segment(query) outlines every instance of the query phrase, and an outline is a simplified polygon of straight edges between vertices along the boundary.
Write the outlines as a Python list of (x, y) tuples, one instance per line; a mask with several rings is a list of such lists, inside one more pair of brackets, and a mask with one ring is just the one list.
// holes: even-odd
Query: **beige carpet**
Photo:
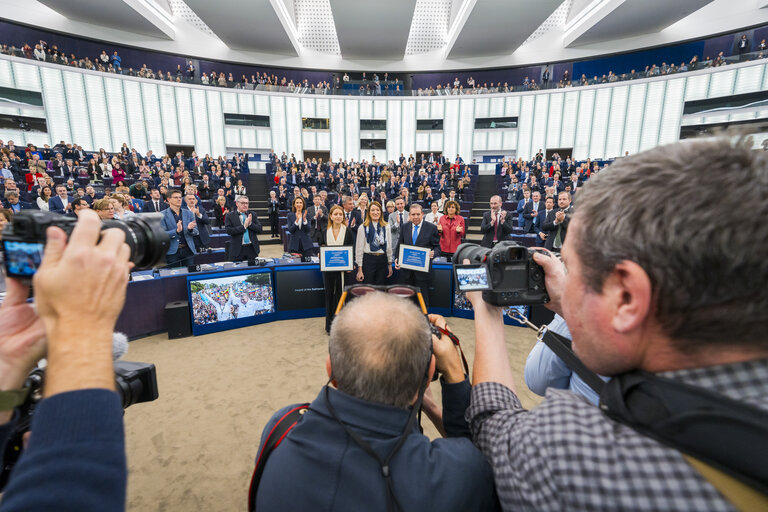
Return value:
[[(126, 411), (127, 450), (130, 473), (128, 485), (128, 511), (230, 511), (246, 509), (248, 487), (262, 428), (275, 411), (288, 404), (313, 400), (327, 380), (324, 363), (327, 352), (327, 338), (324, 332), (324, 318), (277, 322), (182, 340), (168, 340), (164, 334), (132, 342), (124, 360), (151, 362), (156, 364), (160, 398), (154, 402), (134, 405)], [(527, 354), (535, 342), (535, 333), (528, 329), (507, 327), (507, 342), (511, 362), (519, 378), (517, 383), (523, 404), (530, 407), (540, 399), (528, 391), (522, 380), (522, 371)], [(474, 352), (474, 326), (471, 320), (448, 318), (449, 326), (459, 336), (470, 363)], [(424, 417), (425, 432), (434, 438), (437, 433)], [(439, 401), (439, 384), (433, 384), (433, 389)]]

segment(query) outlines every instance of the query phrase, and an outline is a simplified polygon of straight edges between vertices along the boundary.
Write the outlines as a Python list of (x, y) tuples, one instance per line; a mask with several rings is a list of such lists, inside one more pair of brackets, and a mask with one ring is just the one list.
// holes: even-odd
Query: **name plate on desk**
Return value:
[(324, 246), (320, 248), (320, 267), (321, 271), (349, 271), (353, 270), (353, 250), (352, 246)]
[(430, 266), (430, 256), (429, 258), (430, 249), (416, 246), (401, 244), (399, 247), (399, 255), (398, 259), (400, 268), (417, 271), (425, 272), (429, 272)]

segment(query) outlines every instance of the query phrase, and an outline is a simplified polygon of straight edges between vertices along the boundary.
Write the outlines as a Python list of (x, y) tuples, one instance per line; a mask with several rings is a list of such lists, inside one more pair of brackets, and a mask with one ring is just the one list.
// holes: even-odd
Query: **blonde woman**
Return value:
[[(321, 232), (320, 246), (353, 246), (353, 231), (346, 226), (346, 221), (342, 207), (338, 205), (332, 206), (328, 215), (329, 221), (326, 229)], [(327, 333), (330, 333), (330, 329), (335, 313), (336, 308), (340, 299), (343, 290), (344, 282), (344, 272), (339, 271), (333, 272), (327, 271), (323, 273), (323, 278), (325, 293), (326, 317), (326, 323), (325, 328)]]
[(357, 232), (355, 259), (358, 267), (357, 274), (357, 281), (364, 282), (368, 284), (381, 285), (392, 275), (392, 241), (391, 228), (383, 217), (382, 205), (375, 200), (368, 209), (365, 220)]

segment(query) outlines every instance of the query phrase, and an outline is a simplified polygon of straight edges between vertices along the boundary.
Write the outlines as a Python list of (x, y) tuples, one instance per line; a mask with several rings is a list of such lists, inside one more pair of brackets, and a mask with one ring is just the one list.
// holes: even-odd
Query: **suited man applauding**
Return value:
[(508, 215), (507, 212), (501, 209), (502, 203), (500, 195), (493, 195), (490, 200), (490, 211), (484, 212), (480, 228), (483, 235), (480, 245), (484, 247), (491, 248), (496, 245), (499, 241), (507, 240), (513, 231), (513, 219), (512, 215)]
[(49, 200), (49, 210), (56, 213), (65, 214), (72, 210), (72, 206), (71, 205), (73, 198), (68, 195), (66, 186), (62, 184), (56, 186), (56, 195)]
[(357, 230), (358, 228), (363, 222), (362, 216), (360, 210), (355, 208), (353, 199), (347, 196), (343, 200), (343, 206), (345, 219), (347, 227), (352, 230), (354, 236), (356, 236)]
[[(439, 254), (440, 240), (440, 236), (436, 226), (427, 222), (423, 222), (423, 214), (422, 207), (418, 204), (412, 204), (410, 208), (409, 222), (403, 225), (400, 231), (399, 244), (412, 245), (431, 249), (430, 254), (430, 259)], [(431, 272), (423, 272), (401, 269), (402, 283), (419, 287), (426, 305), (429, 306), (429, 291), (432, 279)], [(400, 269), (399, 263), (396, 259), (396, 268)]]
[(210, 220), (205, 209), (197, 207), (198, 202), (196, 196), (191, 193), (187, 193), (184, 198), (186, 209), (192, 212), (195, 217), (199, 234), (194, 239), (196, 247), (198, 251), (207, 250), (210, 246)]
[(389, 215), (388, 224), (390, 224), (393, 243), (392, 251), (393, 255), (397, 255), (397, 248), (399, 243), (399, 239), (402, 226), (409, 222), (409, 213), (405, 211), (405, 201), (402, 197), (398, 197), (395, 201), (396, 210)]
[(328, 219), (328, 211), (319, 195), (315, 195), (313, 198), (313, 205), (308, 208), (307, 213), (307, 219), (310, 224), (310, 236), (313, 242), (320, 243), (322, 238), (322, 231), (324, 231), (327, 225)]
[(171, 239), (166, 259), (167, 265), (171, 267), (192, 265), (196, 250), (193, 237), (199, 234), (194, 214), (187, 209), (181, 209), (182, 199), (181, 191), (174, 190), (168, 194), (170, 206), (162, 212), (162, 226)]
[(241, 196), (236, 202), (236, 206), (237, 210), (226, 215), (224, 224), (227, 232), (231, 237), (230, 254), (230, 258), (234, 261), (252, 260), (259, 256), (260, 247), (257, 235), (262, 232), (262, 227), (258, 220), (256, 212), (249, 210), (249, 201), (247, 197)]
[(161, 212), (169, 207), (162, 197), (160, 192), (158, 188), (152, 188), (150, 192), (150, 200), (144, 201), (143, 212)]
[(534, 223), (540, 230), (542, 226), (542, 220), (537, 218), (545, 208), (544, 202), (541, 199), (541, 195), (539, 191), (532, 191), (532, 200), (526, 204), (523, 210), (523, 217), (525, 223), (524, 228), (525, 233), (531, 233), (535, 232)]
[(558, 196), (558, 209), (551, 211), (543, 222), (541, 229), (547, 233), (545, 245), (547, 249), (557, 252), (561, 250), (566, 234), (573, 208), (570, 204), (570, 194), (567, 192), (560, 192)]

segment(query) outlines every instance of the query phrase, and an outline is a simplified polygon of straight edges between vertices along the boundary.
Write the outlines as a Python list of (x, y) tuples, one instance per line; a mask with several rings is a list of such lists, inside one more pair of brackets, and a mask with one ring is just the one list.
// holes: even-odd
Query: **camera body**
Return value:
[[(47, 228), (52, 226), (60, 228), (69, 236), (77, 223), (77, 219), (46, 211), (27, 210), (18, 213), (12, 222), (5, 227), (3, 233), (3, 247), (5, 254), (6, 274), (11, 277), (28, 278), (33, 276), (42, 260)], [(162, 213), (146, 213), (136, 215), (124, 221), (116, 220), (102, 220), (102, 230), (116, 228), (124, 232), (125, 242), (131, 249), (130, 259), (135, 265), (136, 270), (151, 268), (163, 262), (170, 243), (170, 238), (162, 227)]]
[(461, 263), (467, 258), (473, 263), (487, 267), (490, 278), (490, 289), (483, 291), (483, 299), (490, 304), (500, 306), (543, 304), (549, 302), (549, 297), (544, 284), (544, 270), (533, 259), (533, 251), (512, 241), (502, 241), (492, 248), (487, 248), (471, 243), (464, 243), (458, 246), (453, 258), (455, 263)]

